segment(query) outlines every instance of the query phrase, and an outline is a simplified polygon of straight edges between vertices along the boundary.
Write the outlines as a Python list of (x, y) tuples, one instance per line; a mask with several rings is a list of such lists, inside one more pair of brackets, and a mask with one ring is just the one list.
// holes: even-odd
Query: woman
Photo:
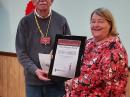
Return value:
[(128, 74), (128, 62), (127, 53), (120, 40), (117, 33), (113, 17), (111, 13), (108, 9), (103, 8), (99, 8), (95, 10), (92, 12), (90, 22), (91, 27), (91, 31), (93, 36), (93, 38), (89, 39), (87, 42), (85, 49), (83, 61), (81, 69), (81, 73), (79, 77), (75, 78), (70, 80), (65, 83), (66, 87), (66, 93), (65, 97), (125, 97), (126, 90), (125, 92), (125, 90), (127, 82)]

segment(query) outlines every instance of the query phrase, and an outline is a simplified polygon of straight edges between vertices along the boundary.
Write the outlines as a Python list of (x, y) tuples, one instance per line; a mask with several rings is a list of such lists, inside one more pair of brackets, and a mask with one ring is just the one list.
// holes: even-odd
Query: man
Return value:
[(24, 68), (25, 77), (26, 85), (26, 96), (29, 97), (61, 97), (63, 96), (65, 91), (64, 88), (64, 82), (62, 81), (56, 82), (51, 80), (47, 78), (47, 75), (41, 68), (38, 55), (39, 53), (48, 54), (50, 53), (53, 47), (56, 33), (57, 34), (62, 34), (66, 35), (67, 33), (68, 35), (70, 34), (70, 30), (67, 22), (65, 17), (62, 16), (56, 12), (51, 9), (51, 6), (53, 2), (53, 0), (33, 0), (34, 6), (35, 4), (35, 8), (34, 12), (22, 18), (18, 26), (16, 38), (16, 51), (18, 58), (20, 62)]

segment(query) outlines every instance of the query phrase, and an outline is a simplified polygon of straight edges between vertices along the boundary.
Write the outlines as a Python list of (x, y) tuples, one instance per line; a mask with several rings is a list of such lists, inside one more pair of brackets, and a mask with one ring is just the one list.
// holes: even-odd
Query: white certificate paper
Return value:
[(87, 37), (83, 36), (72, 36), (74, 35), (69, 36), (57, 34), (55, 40), (53, 51), (53, 57), (51, 61), (50, 69), (49, 70), (48, 77), (51, 79), (57, 80), (61, 79), (63, 80), (70, 79), (76, 77), (78, 77), (80, 74), (80, 70), (82, 61), (81, 61), (84, 51)]
[(43, 71), (46, 73), (50, 72), (49, 71), (51, 59), (51, 54), (45, 54), (39, 53), (39, 61)]
[(55, 59), (52, 72), (52, 75), (57, 76), (69, 78), (74, 78), (75, 76), (76, 69), (78, 58), (79, 52), (79, 48), (80, 50), (79, 46), (64, 45), (57, 45), (56, 56), (55, 54)]

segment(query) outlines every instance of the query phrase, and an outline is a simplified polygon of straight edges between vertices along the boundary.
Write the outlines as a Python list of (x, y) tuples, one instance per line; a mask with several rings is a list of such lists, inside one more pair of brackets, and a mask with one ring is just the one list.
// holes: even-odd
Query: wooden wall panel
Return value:
[(22, 67), (18, 62), (16, 57), (8, 56), (4, 56), (0, 55), (0, 74), (1, 72), (0, 77), (0, 97), (25, 97), (25, 87), (24, 80), (23, 69)]
[(19, 76), (20, 82), (19, 89), (20, 89), (19, 91), (20, 95), (19, 93), (20, 97), (25, 97), (25, 81), (24, 80), (23, 69), (21, 65), (19, 71), (20, 69), (20, 78)]
[(2, 83), (1, 81), (2, 85), (2, 92), (1, 90), (2, 97), (8, 97), (8, 92), (7, 94), (8, 90), (8, 78), (7, 74), (8, 70), (8, 64), (6, 62), (5, 57), (1, 56), (0, 57), (0, 65), (3, 65), (1, 66), (2, 68), (1, 67), (2, 72), (1, 70), (2, 76), (1, 75), (2, 79)]
[(3, 66), (1, 62), (0, 63), (0, 97), (2, 97), (3, 86), (2, 79), (2, 68)]
[[(0, 53), (0, 97), (25, 97), (25, 85), (24, 80), (23, 69), (22, 67), (17, 60), (16, 56), (12, 56), (2, 55)], [(127, 97), (130, 97), (130, 92), (129, 93), (128, 91), (130, 91), (130, 72), (129, 73), (129, 77), (127, 87)]]
[(127, 86), (127, 97), (130, 97), (130, 70), (129, 72), (129, 76)]
[(2, 97), (2, 65), (0, 63), (0, 97)]
[[(21, 77), (19, 76), (20, 74), (20, 68), (18, 67), (20, 67), (18, 63), (17, 65), (16, 61), (14, 65), (13, 62), (14, 64), (14, 58), (9, 58), (7, 64), (10, 64), (8, 66), (8, 70), (7, 74), (8, 78), (8, 91), (9, 97), (18, 97), (19, 95), (19, 88), (20, 82), (19, 84), (20, 80), (19, 78)], [(12, 94), (12, 89), (14, 91)]]

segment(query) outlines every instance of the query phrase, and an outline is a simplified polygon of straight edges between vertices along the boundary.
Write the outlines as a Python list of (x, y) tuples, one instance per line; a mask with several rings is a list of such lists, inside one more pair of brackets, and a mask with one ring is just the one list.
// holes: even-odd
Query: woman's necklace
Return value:
[(38, 29), (41, 35), (40, 43), (46, 45), (46, 44), (50, 44), (50, 37), (48, 37), (48, 32), (50, 27), (50, 23), (52, 18), (52, 13), (50, 16), (49, 21), (47, 26), (46, 33), (44, 34), (38, 22), (36, 14), (34, 12), (35, 21)]

